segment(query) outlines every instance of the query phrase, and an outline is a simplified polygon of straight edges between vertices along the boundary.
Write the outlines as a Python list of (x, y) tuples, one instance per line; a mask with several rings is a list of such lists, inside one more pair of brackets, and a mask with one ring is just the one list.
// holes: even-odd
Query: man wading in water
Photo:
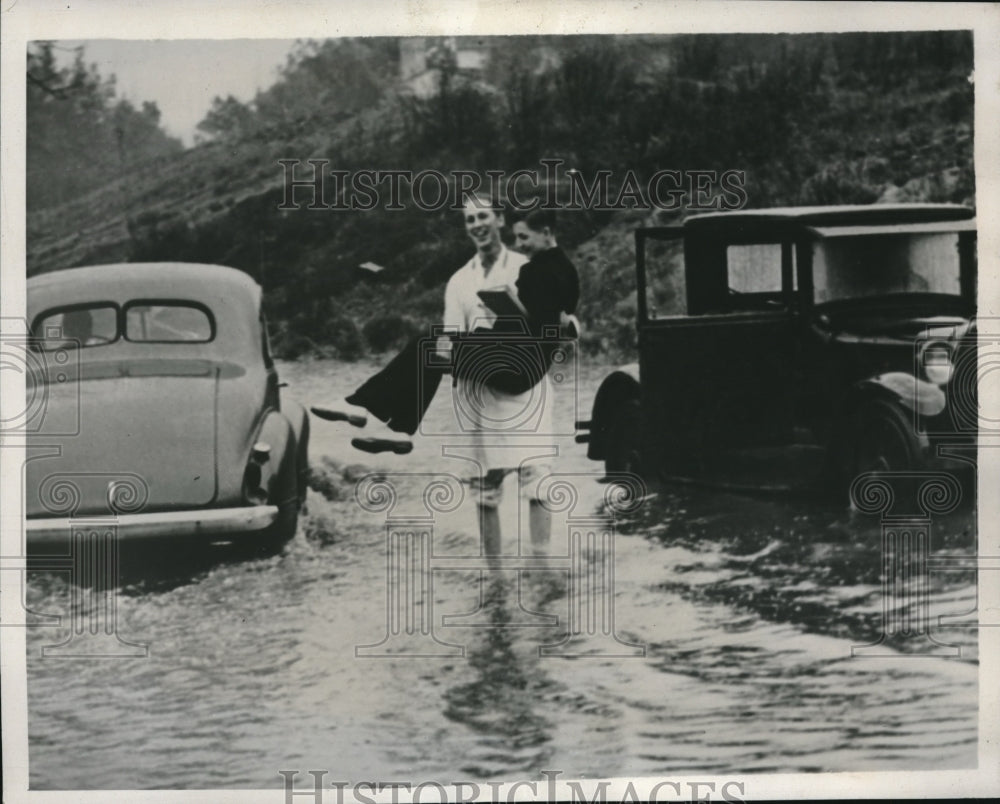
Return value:
[[(500, 555), (500, 523), (498, 511), (505, 476), (517, 471), (521, 496), (529, 501), (530, 536), (535, 552), (544, 552), (550, 539), (551, 515), (538, 498), (538, 480), (550, 471), (548, 465), (538, 461), (552, 452), (552, 388), (547, 375), (559, 339), (545, 334), (562, 330), (575, 338), (579, 328), (573, 315), (579, 298), (579, 284), (575, 268), (556, 243), (554, 214), (540, 209), (519, 217), (514, 226), (515, 239), (525, 255), (506, 249), (499, 235), (505, 222), (503, 210), (480, 196), (469, 199), (463, 211), (466, 231), (476, 248), (476, 255), (450, 278), (445, 291), (444, 325), (456, 335), (439, 337), (436, 351), (443, 364), (435, 365), (421, 348), (425, 338), (413, 338), (395, 358), (337, 406), (310, 408), (319, 417), (365, 427), (370, 413), (391, 432), (351, 440), (354, 447), (370, 452), (392, 451), (402, 455), (412, 450), (412, 442), (399, 433), (414, 434), (445, 372), (453, 371), (457, 404), (472, 421), (462, 440), (473, 444), (473, 457), (480, 469), (469, 482), (479, 508), (484, 551), (488, 555)], [(503, 286), (513, 291), (524, 309), (523, 317), (499, 319), (480, 297), (478, 292)], [(546, 440), (548, 449), (536, 448)]]

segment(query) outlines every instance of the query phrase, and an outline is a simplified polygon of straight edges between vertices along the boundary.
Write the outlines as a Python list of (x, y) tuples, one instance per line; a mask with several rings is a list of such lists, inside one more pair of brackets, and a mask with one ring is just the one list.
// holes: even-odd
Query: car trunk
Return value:
[(48, 384), (43, 431), (32, 438), (32, 445), (42, 453), (52, 452), (50, 445), (58, 447), (61, 454), (27, 461), (27, 516), (72, 515), (61, 506), (53, 484), (64, 478), (79, 489), (78, 515), (108, 513), (108, 486), (117, 479), (135, 482), (136, 477), (148, 488), (148, 499), (142, 510), (169, 510), (204, 506), (213, 502), (217, 493), (217, 420), (218, 384), (216, 367), (200, 360), (181, 363), (100, 363), (80, 366), (79, 376)]

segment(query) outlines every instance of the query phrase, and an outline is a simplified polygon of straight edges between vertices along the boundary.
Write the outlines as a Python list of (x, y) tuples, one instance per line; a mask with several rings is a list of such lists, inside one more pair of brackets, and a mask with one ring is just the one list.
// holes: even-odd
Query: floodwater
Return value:
[[(400, 614), (405, 624), (428, 622), (421, 656), (400, 655), (411, 646), (388, 639), (386, 512), (364, 510), (355, 496), (355, 480), (377, 469), (394, 485), (400, 511), (413, 509), (433, 473), (462, 474), (463, 461), (441, 456), (440, 439), (421, 438), (410, 456), (367, 456), (350, 449), (350, 427), (314, 420), (311, 456), (317, 476), (296, 536), (280, 555), (250, 560), (230, 550), (127, 552), (116, 604), (120, 638), (149, 646), (146, 658), (42, 658), (41, 648), (67, 639), (66, 626), (28, 629), (30, 783), (34, 789), (119, 788), (282, 788), (281, 771), (327, 769), (329, 781), (537, 779), (544, 768), (573, 777), (967, 768), (976, 767), (978, 676), (975, 630), (948, 626), (934, 632), (938, 642), (960, 646), (960, 657), (917, 656), (925, 642), (904, 642), (880, 657), (852, 656), (852, 647), (877, 640), (883, 617), (881, 525), (839, 506), (813, 500), (740, 496), (685, 486), (650, 487), (636, 510), (610, 515), (599, 470), (569, 435), (560, 438), (555, 470), (570, 475), (578, 497), (571, 512), (554, 516), (551, 553), (570, 556), (567, 515), (612, 524), (614, 578), (593, 609), (615, 636), (570, 619), (571, 605), (594, 576), (596, 541), (584, 539), (588, 549), (519, 580), (516, 571), (483, 571), (474, 505), (467, 500), (434, 518), (428, 599)], [(339, 398), (371, 370), (372, 365), (318, 361), (281, 365), (288, 394), (309, 404)], [(976, 608), (974, 578), (958, 572), (931, 575), (929, 616), (966, 614)], [(968, 505), (932, 523), (932, 556), (975, 553), (975, 514)], [(28, 576), (27, 601), (35, 612), (68, 614), (71, 590), (62, 575), (38, 572)], [(558, 419), (587, 413), (604, 367), (587, 366), (578, 382), (557, 387)], [(517, 553), (517, 488), (509, 478), (502, 510), (505, 554)], [(451, 400), (441, 389), (427, 420), (443, 422)], [(539, 654), (559, 644), (568, 657)]]

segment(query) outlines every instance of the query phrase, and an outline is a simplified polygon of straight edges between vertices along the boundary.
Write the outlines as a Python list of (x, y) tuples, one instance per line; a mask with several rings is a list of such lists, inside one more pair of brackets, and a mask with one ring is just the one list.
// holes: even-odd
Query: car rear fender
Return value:
[(589, 423), (579, 423), (589, 426), (590, 431), (587, 458), (594, 460), (603, 460), (607, 455), (608, 440), (615, 413), (625, 402), (640, 399), (639, 367), (637, 362), (620, 367), (607, 376), (602, 382), (596, 394), (592, 410), (592, 417)]
[[(297, 501), (298, 496), (297, 487), (296, 457), (297, 447), (296, 435), (292, 425), (283, 413), (271, 410), (265, 416), (255, 440), (254, 444), (266, 443), (270, 449), (267, 460), (261, 463), (261, 475), (259, 487), (267, 491), (267, 500), (269, 504), (281, 506)], [(252, 449), (248, 459), (248, 465), (253, 460)]]
[(295, 444), (295, 462), (298, 485), (298, 493), (300, 502), (304, 501), (305, 491), (305, 485), (308, 479), (308, 446), (310, 434), (309, 418), (303, 406), (293, 400), (282, 400), (281, 405), (282, 412), (289, 422), (293, 433)]

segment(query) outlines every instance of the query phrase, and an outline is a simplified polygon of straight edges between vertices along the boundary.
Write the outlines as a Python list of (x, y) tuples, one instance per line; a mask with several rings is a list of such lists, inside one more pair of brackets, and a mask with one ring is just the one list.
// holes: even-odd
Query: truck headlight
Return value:
[(950, 380), (953, 372), (953, 367), (951, 349), (948, 345), (942, 342), (930, 342), (921, 349), (921, 362), (925, 376), (931, 382), (937, 385), (944, 385)]

